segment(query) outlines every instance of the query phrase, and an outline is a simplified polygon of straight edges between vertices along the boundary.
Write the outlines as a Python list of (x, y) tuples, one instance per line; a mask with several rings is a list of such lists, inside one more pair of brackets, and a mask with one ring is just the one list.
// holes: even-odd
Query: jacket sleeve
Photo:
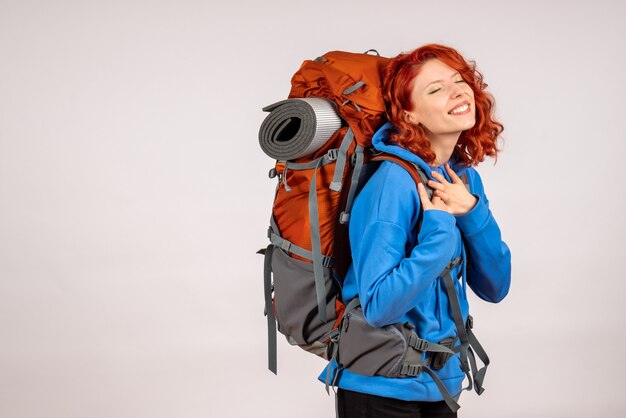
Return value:
[(357, 197), (350, 222), (350, 237), (357, 288), (364, 314), (368, 322), (374, 326), (382, 326), (400, 321), (407, 312), (415, 306), (424, 290), (430, 286), (452, 258), (455, 249), (451, 235), (455, 228), (455, 218), (447, 212), (435, 210), (425, 212), (418, 238), (419, 245), (410, 249), (411, 237), (419, 212), (419, 200), (413, 179), (402, 168), (394, 164), (390, 167), (381, 167)]
[(510, 251), (506, 243), (502, 241), (500, 229), (489, 208), (489, 203), (484, 192), (484, 188), (480, 177), (476, 171), (472, 169), (468, 173), (470, 180), (470, 187), (474, 195), (478, 200), (474, 208), (467, 213), (456, 217), (456, 222), (463, 234), (467, 247), (468, 256), (466, 275), (467, 282), (472, 290), (483, 300), (496, 303), (502, 300), (508, 293), (511, 279), (511, 258)]

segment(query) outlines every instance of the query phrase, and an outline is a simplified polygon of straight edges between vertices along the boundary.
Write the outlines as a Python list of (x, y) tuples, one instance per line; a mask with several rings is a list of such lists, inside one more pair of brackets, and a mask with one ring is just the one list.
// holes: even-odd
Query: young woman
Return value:
[[(491, 213), (480, 177), (473, 167), (489, 156), (495, 158), (498, 152), (496, 141), (504, 126), (492, 118), (494, 99), (485, 90), (482, 75), (455, 50), (442, 45), (430, 44), (392, 59), (386, 70), (384, 91), (389, 121), (373, 137), (373, 147), (419, 165), (429, 177), (428, 186), (435, 191), (430, 199), (424, 187), (416, 188), (414, 180), (404, 168), (390, 161), (383, 162), (356, 198), (350, 223), (350, 237), (353, 261), (344, 283), (343, 296), (345, 303), (358, 296), (367, 322), (377, 327), (399, 322), (411, 322), (420, 338), (436, 343), (459, 335), (441, 272), (454, 259), (462, 256), (462, 263), (451, 270), (464, 324), (468, 317), (467, 285), (481, 298), (490, 302), (500, 302), (508, 293), (510, 282), (510, 252)], [(456, 417), (443, 400), (443, 395), (430, 375), (424, 372), (414, 377), (391, 378), (380, 376), (364, 376), (344, 370), (338, 375), (338, 412), (341, 417)], [(464, 373), (458, 353), (446, 361), (441, 369), (433, 371), (453, 397), (457, 397), (463, 389)], [(460, 178), (467, 178), (469, 190)], [(418, 228), (420, 212), (423, 220)]]

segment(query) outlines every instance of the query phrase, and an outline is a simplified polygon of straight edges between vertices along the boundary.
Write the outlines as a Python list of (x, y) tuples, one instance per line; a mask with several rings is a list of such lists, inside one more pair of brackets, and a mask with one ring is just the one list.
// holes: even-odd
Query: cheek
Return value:
[(422, 114), (431, 117), (440, 116), (442, 113), (446, 113), (446, 108), (447, 104), (446, 100), (434, 100), (427, 103), (422, 106), (421, 111)]

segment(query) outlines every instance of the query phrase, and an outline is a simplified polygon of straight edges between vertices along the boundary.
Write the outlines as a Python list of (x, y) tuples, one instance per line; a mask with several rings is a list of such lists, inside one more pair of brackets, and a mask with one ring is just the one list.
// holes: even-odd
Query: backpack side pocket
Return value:
[(310, 296), (315, 294), (315, 284), (313, 268), (312, 264), (290, 257), (283, 249), (275, 248), (272, 260), (272, 267), (274, 282), (274, 307), (279, 331), (286, 336), (290, 343), (301, 347), (322, 357), (327, 358), (326, 343), (337, 319), (336, 305), (339, 290), (333, 279), (332, 269), (324, 266), (324, 283), (326, 290), (326, 316), (328, 320), (326, 323), (321, 322), (318, 316), (318, 307), (316, 299)]
[(378, 376), (396, 377), (400, 375), (401, 367), (407, 356), (408, 342), (401, 324), (394, 324), (379, 328), (371, 326), (365, 318), (361, 308), (357, 307), (346, 314), (343, 320), (340, 334), (337, 360), (342, 366), (355, 373), (368, 376)]

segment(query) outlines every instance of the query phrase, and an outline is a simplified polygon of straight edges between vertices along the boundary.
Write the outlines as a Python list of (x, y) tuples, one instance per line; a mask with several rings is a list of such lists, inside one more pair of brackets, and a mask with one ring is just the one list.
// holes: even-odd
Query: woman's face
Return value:
[(413, 80), (413, 86), (411, 96), (413, 107), (412, 111), (405, 111), (406, 122), (417, 124), (421, 124), (426, 130), (431, 140), (441, 137), (450, 137), (456, 135), (455, 141), (459, 137), (461, 132), (471, 128), (476, 124), (474, 94), (470, 86), (464, 81), (459, 72), (437, 59), (431, 59), (423, 64), (420, 72)]

